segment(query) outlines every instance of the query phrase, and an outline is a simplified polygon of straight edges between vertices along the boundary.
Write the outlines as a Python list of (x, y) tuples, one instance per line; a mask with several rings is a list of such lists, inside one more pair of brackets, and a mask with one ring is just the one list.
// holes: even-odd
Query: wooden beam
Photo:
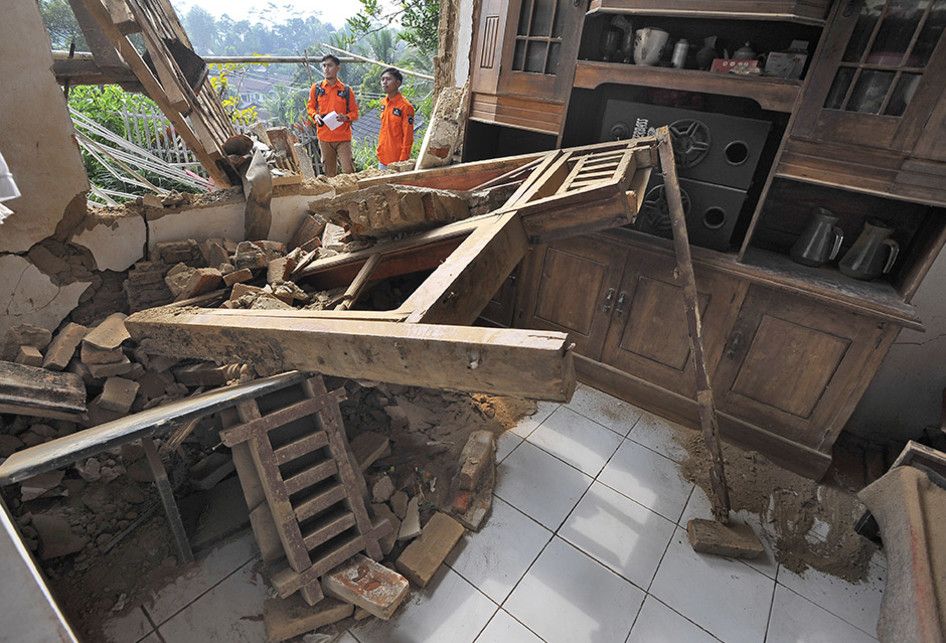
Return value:
[(181, 357), (212, 359), (221, 363), (250, 362), (261, 374), (296, 369), (338, 376), (452, 390), (512, 395), (543, 400), (568, 401), (575, 385), (571, 344), (564, 333), (513, 329), (492, 329), (376, 321), (361, 321), (233, 314), (219, 315), (217, 311), (166, 307), (138, 312), (125, 320), (126, 328), (146, 352)]
[(54, 372), (39, 368), (0, 360), (0, 413), (16, 413), (24, 415), (74, 420), (86, 411), (86, 398), (85, 387), (79, 375), (68, 372)]
[(73, 85), (122, 84), (139, 84), (138, 79), (127, 66), (123, 69), (99, 67), (95, 60), (86, 60), (75, 59), (71, 60), (54, 60), (53, 65), (53, 72), (57, 81), (61, 84), (67, 81)]
[(400, 310), (411, 311), (407, 319), (410, 323), (470, 324), (476, 319), (508, 276), (528, 251), (528, 243), (519, 214), (512, 212), (487, 225), (481, 226), (467, 238), (433, 274), (409, 297)]
[(547, 153), (532, 153), (521, 155), (465, 163), (437, 168), (410, 171), (367, 178), (358, 180), (358, 189), (379, 184), (395, 183), (440, 189), (461, 190), (470, 190), (482, 184), (543, 157)]

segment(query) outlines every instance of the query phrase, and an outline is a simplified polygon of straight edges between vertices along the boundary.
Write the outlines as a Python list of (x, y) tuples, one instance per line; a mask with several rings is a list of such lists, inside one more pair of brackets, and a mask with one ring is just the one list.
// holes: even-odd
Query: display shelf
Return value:
[(778, 112), (791, 113), (803, 83), (798, 81), (762, 76), (743, 76), (702, 71), (619, 63), (578, 60), (574, 82), (576, 88), (592, 90), (603, 84), (614, 83), (747, 98), (756, 101), (764, 109)]
[(712, 3), (712, 8), (708, 8), (705, 0), (591, 0), (589, 13), (616, 13), (689, 18), (737, 20), (754, 20), (781, 21), (820, 26), (824, 24), (830, 2), (826, 0), (722, 0)]

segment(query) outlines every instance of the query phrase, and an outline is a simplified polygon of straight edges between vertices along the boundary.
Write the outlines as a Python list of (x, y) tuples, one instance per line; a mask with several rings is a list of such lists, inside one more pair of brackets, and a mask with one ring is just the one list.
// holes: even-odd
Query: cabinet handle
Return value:
[(624, 305), (626, 297), (626, 292), (621, 292), (618, 298), (616, 305), (616, 313), (618, 317), (622, 316), (624, 312)]
[(607, 292), (604, 301), (602, 305), (602, 312), (609, 313), (611, 309), (611, 301), (613, 298), (615, 292), (615, 288), (610, 288)]

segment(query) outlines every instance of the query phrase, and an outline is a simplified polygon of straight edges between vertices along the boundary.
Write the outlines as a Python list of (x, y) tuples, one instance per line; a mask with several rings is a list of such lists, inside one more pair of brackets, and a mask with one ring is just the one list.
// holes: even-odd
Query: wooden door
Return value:
[(476, 40), (471, 75), (471, 88), (474, 93), (496, 94), (498, 87), (503, 50), (505, 27), (510, 6), (509, 0), (483, 0), (476, 35)]
[(524, 280), (523, 296), (517, 314), (517, 327), (560, 331), (568, 333), (579, 354), (596, 360), (600, 358), (601, 350), (610, 321), (628, 250), (595, 237), (578, 237), (546, 246), (538, 246), (529, 261), (528, 272)]
[(499, 82), (499, 94), (564, 103), (571, 89), (584, 17), (589, 0), (511, 0), (506, 22), (506, 37), (503, 44), (502, 67)]
[(831, 444), (852, 410), (849, 400), (862, 389), (862, 372), (883, 338), (884, 328), (882, 324), (864, 317), (816, 305), (803, 298), (756, 286), (751, 286), (724, 349), (713, 379), (713, 387), (719, 409), (765, 430), (815, 449), (822, 449)]
[(792, 134), (796, 137), (815, 141), (841, 143), (907, 152), (916, 145), (934, 107), (941, 98), (946, 82), (943, 66), (946, 62), (946, 43), (942, 37), (946, 21), (946, 0), (842, 0), (835, 9), (825, 35), (825, 46), (810, 73), (810, 81), (802, 101)]
[[(615, 304), (614, 314), (602, 352), (602, 361), (630, 374), (690, 398), (695, 397), (695, 380), (681, 285), (674, 277), (676, 262), (672, 255), (648, 252), (636, 247), (628, 260)], [(711, 370), (719, 357), (724, 339), (738, 312), (741, 299), (745, 292), (745, 283), (701, 267), (696, 276), (707, 360)]]

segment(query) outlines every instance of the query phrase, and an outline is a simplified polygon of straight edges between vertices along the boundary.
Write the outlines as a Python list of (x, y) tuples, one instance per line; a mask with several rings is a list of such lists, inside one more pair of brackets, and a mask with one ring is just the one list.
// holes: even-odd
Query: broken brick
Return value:
[(313, 250), (321, 245), (321, 235), (325, 227), (325, 222), (316, 216), (310, 215), (305, 215), (294, 233), (290, 239), (287, 247), (291, 250), (298, 248), (308, 251)]
[(409, 503), (409, 496), (403, 491), (398, 491), (394, 493), (390, 499), (390, 505), (395, 514), (399, 519), (403, 519), (405, 516), (407, 511), (407, 507)]
[(87, 327), (71, 322), (65, 325), (52, 341), (47, 350), (43, 363), (43, 367), (50, 370), (60, 371), (66, 368), (83, 338), (90, 331)]
[(126, 329), (124, 322), (126, 315), (122, 313), (114, 313), (109, 316), (97, 326), (89, 331), (83, 339), (84, 343), (103, 350), (110, 350), (118, 348), (125, 341), (130, 339), (130, 335)]
[(129, 373), (133, 368), (132, 362), (123, 354), (120, 361), (112, 363), (100, 364), (82, 364), (93, 378), (98, 379), (104, 378), (112, 376), (123, 375)]
[(473, 490), (488, 467), (494, 466), (495, 458), (495, 441), (492, 432), (481, 430), (471, 433), (461, 453), (460, 460), (460, 468), (457, 474), (457, 483), (459, 488), (463, 490)]
[(419, 497), (415, 496), (408, 502), (398, 535), (397, 540), (402, 541), (414, 539), (421, 534), (419, 511)]
[(421, 587), (427, 585), (464, 533), (464, 527), (453, 518), (437, 511), (428, 522), (419, 537), (406, 547), (396, 561), (396, 568), (412, 582)]
[(139, 389), (139, 384), (135, 381), (119, 377), (109, 377), (104, 384), (102, 392), (98, 399), (98, 403), (103, 409), (120, 413), (126, 413), (130, 410)]
[(216, 268), (196, 268), (190, 275), (182, 291), (178, 296), (178, 299), (187, 299), (211, 292), (219, 288), (223, 285), (223, 277), (220, 271)]
[(263, 249), (253, 242), (247, 241), (239, 243), (234, 254), (232, 263), (238, 271), (245, 268), (250, 270), (264, 268), (268, 266), (269, 259)]
[(83, 342), (80, 352), (80, 358), (83, 364), (87, 365), (108, 364), (122, 362), (123, 358), (127, 359), (122, 350), (118, 348), (114, 349), (100, 349)]
[(267, 270), (267, 283), (272, 284), (287, 280), (297, 265), (297, 261), (294, 257), (284, 256), (275, 259), (269, 262)]
[(387, 501), (395, 491), (393, 482), (389, 476), (385, 475), (378, 480), (372, 487), (372, 495), (374, 503), (382, 503)]
[(249, 281), (253, 279), (253, 272), (247, 268), (243, 268), (235, 270), (224, 275), (223, 280), (225, 286), (230, 287), (238, 283), (241, 283)]
[(409, 593), (409, 581), (400, 574), (363, 555), (359, 554), (322, 577), (321, 582), (324, 593), (361, 608), (383, 620), (388, 620)]
[(373, 521), (375, 523), (387, 519), (393, 528), (378, 540), (381, 547), (382, 554), (386, 556), (392, 551), (397, 541), (397, 536), (399, 532), (401, 521), (386, 503), (378, 503), (370, 505)]
[(43, 361), (43, 356), (39, 349), (32, 346), (20, 346), (15, 359), (15, 363), (29, 366), (40, 367)]

